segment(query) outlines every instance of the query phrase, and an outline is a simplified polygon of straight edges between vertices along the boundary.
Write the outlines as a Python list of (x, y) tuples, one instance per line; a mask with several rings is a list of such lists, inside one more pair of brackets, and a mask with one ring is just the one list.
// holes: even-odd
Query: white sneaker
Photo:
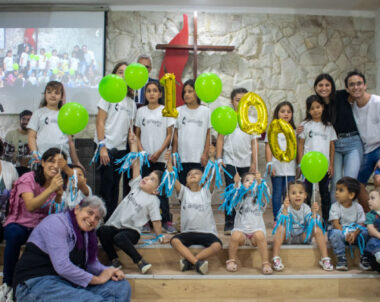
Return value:
[(380, 252), (376, 252), (374, 255), (376, 259), (376, 262), (379, 263), (380, 263)]
[[(12, 288), (5, 283), (3, 283), (0, 287), (0, 302), (7, 302), (7, 297), (12, 290)], [(13, 292), (12, 293), (13, 295)]]

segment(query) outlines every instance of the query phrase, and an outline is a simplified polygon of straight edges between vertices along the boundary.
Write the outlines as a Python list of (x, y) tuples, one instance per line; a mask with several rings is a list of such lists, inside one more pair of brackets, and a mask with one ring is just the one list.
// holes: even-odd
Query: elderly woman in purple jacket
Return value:
[(13, 285), (15, 289), (15, 294), (17, 301), (89, 301), (93, 302), (108, 301), (126, 302), (130, 301), (131, 290), (129, 284), (121, 270), (103, 266), (97, 258), (97, 242), (95, 229), (99, 222), (106, 215), (106, 210), (101, 199), (95, 196), (91, 196), (84, 199), (74, 210), (63, 213), (48, 216), (34, 229), (29, 238), (23, 254), (16, 267)]

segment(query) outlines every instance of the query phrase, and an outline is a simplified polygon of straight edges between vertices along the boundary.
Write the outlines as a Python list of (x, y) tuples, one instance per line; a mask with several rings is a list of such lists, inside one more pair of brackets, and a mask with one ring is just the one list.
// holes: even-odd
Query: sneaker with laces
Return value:
[(276, 256), (272, 258), (273, 265), (273, 269), (276, 271), (282, 271), (284, 269), (284, 265), (283, 265), (281, 257), (277, 256)]
[(206, 274), (208, 271), (208, 261), (202, 260), (198, 260), (195, 264), (195, 268), (198, 273), (202, 275)]
[(120, 262), (118, 258), (114, 258), (116, 259), (112, 259), (111, 264), (114, 268), (120, 269), (122, 268), (122, 264)]
[(347, 261), (346, 257), (344, 256), (338, 256), (337, 259), (336, 270), (342, 271), (346, 271), (348, 270)]
[(380, 263), (380, 252), (376, 252), (374, 256), (375, 256), (377, 264), (378, 263)]
[(172, 222), (171, 221), (167, 221), (169, 222), (163, 223), (162, 227), (165, 232), (169, 234), (177, 233), (177, 229), (174, 227)]
[(143, 259), (141, 259), (137, 264), (137, 265), (139, 268), (142, 274), (146, 274), (148, 271), (152, 266), (151, 264), (147, 262)]
[(185, 271), (192, 270), (194, 267), (192, 263), (191, 263), (186, 259), (184, 258), (179, 261), (180, 271), (184, 272)]
[(369, 260), (367, 256), (365, 255), (361, 255), (360, 259), (360, 263), (359, 265), (362, 270), (367, 271), (372, 270), (372, 268)]
[(149, 223), (149, 222), (145, 224), (142, 228), (141, 232), (144, 233), (151, 233), (151, 229)]

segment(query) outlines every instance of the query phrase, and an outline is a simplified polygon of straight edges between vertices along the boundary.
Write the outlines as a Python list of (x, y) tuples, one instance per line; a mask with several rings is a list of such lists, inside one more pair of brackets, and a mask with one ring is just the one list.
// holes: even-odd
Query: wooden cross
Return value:
[(156, 45), (156, 49), (163, 49), (186, 50), (190, 50), (194, 52), (193, 70), (193, 74), (195, 80), (197, 76), (197, 55), (198, 51), (225, 51), (229, 52), (234, 50), (235, 46), (226, 46), (204, 45), (198, 45), (197, 42), (197, 12), (194, 12), (193, 20), (194, 26), (193, 35), (194, 43), (193, 45), (179, 44), (158, 44)]

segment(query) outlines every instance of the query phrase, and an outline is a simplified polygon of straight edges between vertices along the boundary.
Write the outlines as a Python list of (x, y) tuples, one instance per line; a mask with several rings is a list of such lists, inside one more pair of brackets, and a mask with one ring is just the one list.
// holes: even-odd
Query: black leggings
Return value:
[(104, 250), (111, 261), (118, 257), (114, 247), (114, 245), (121, 249), (132, 259), (134, 263), (138, 263), (142, 258), (134, 246), (139, 241), (140, 235), (136, 230), (125, 228), (127, 229), (119, 229), (115, 227), (104, 225), (98, 229), (97, 234)]

